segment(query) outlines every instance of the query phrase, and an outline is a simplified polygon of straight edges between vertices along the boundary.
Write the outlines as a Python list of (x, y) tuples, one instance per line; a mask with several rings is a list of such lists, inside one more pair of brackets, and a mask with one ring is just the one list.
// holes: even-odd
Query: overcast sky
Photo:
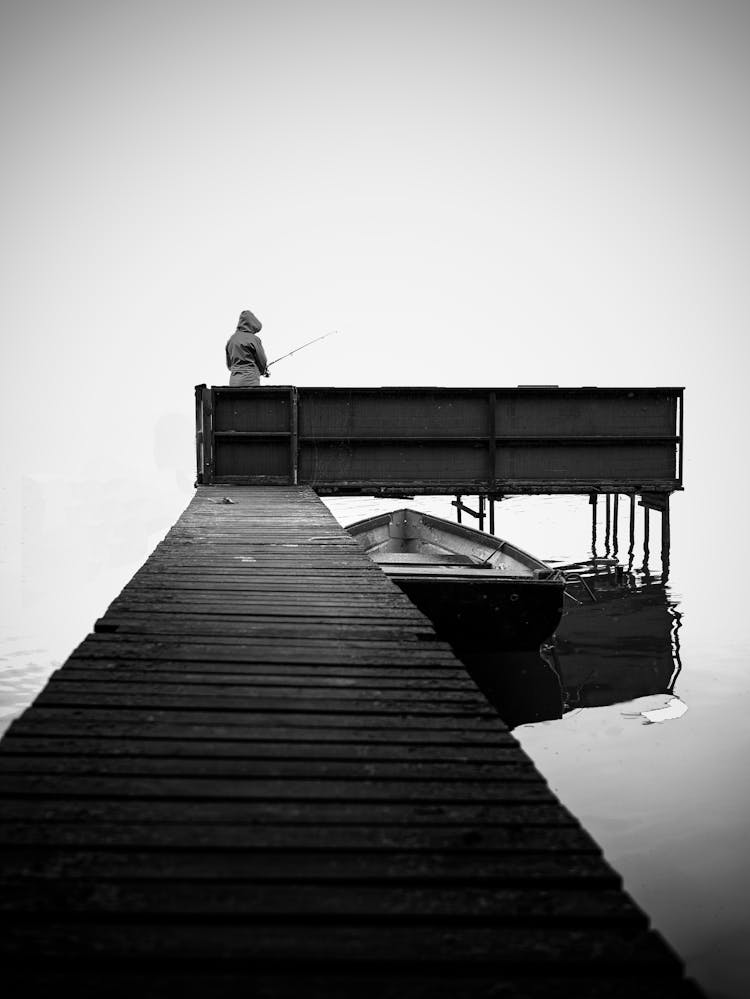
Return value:
[(332, 328), (340, 333), (278, 365), (271, 383), (354, 385), (674, 384), (687, 386), (688, 475), (702, 453), (701, 481), (728, 471), (714, 444), (746, 427), (749, 214), (747, 101), (749, 79), (750, 3), (715, 0), (404, 0), (375, 2), (212, 0), (5, 0), (0, 9), (0, 103), (2, 110), (2, 444), (6, 487), (26, 476), (76, 476), (91, 483), (118, 474), (148, 477), (165, 467), (188, 488), (193, 479), (192, 392), (195, 382), (226, 383), (222, 350), (242, 308), (251, 308), (264, 324), (262, 336), (270, 358)]

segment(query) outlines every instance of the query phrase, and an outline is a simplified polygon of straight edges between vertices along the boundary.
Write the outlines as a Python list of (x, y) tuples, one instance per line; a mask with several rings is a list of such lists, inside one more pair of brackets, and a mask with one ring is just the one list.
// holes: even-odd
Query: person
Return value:
[(260, 383), (260, 375), (268, 375), (268, 362), (262, 343), (258, 335), (262, 327), (261, 323), (251, 311), (245, 309), (240, 315), (237, 329), (227, 342), (225, 350), (227, 368), (231, 371), (229, 384), (233, 387), (258, 387)]

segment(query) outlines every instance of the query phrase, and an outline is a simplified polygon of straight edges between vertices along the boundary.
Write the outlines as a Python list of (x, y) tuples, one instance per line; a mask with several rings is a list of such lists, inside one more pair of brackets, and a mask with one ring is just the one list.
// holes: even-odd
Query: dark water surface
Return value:
[[(600, 843), (609, 862), (623, 875), (625, 886), (712, 999), (743, 999), (750, 994), (750, 960), (745, 938), (749, 917), (750, 866), (748, 862), (750, 726), (745, 723), (750, 697), (742, 559), (733, 571), (721, 557), (727, 546), (686, 494), (673, 498), (671, 559), (665, 574), (660, 551), (659, 515), (651, 515), (650, 551), (644, 551), (643, 511), (637, 510), (635, 537), (629, 538), (627, 504), (621, 507), (618, 535), (605, 537), (603, 503), (593, 539), (591, 506), (581, 497), (512, 498), (497, 506), (496, 533), (553, 564), (573, 566), (561, 626), (540, 655), (509, 654), (501, 661), (470, 664), (477, 683), (503, 713), (521, 743), (560, 798)], [(86, 490), (84, 502), (54, 494), (54, 485), (45, 485), (46, 522), (36, 509), (27, 543), (5, 544), (0, 571), (3, 593), (0, 623), (0, 732), (32, 701), (50, 674), (85, 635), (189, 501), (190, 489), (163, 495), (155, 518), (153, 495), (114, 511)], [(408, 500), (334, 499), (327, 503), (342, 524), (406, 505), (454, 520), (449, 497)]]

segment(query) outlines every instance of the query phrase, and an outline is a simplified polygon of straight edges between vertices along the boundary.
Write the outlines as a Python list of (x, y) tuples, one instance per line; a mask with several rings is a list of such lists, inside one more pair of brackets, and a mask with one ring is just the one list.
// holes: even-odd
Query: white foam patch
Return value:
[(645, 724), (661, 723), (666, 721), (678, 719), (684, 715), (688, 708), (686, 703), (676, 696), (655, 696), (651, 695), (629, 703), (637, 710), (622, 711), (623, 717), (636, 718), (642, 718)]

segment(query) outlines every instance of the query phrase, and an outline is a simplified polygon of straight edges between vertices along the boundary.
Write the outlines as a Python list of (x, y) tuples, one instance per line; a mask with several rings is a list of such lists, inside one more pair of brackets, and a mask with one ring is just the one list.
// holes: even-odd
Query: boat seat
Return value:
[(391, 552), (385, 551), (371, 554), (371, 558), (379, 564), (394, 565), (408, 564), (413, 565), (475, 565), (476, 561), (468, 556), (456, 553)]

